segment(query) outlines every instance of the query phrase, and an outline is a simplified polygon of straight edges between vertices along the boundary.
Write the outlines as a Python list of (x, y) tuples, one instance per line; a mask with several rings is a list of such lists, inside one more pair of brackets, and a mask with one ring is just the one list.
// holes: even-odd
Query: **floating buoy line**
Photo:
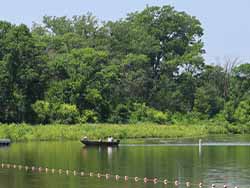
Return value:
[[(197, 187), (201, 188), (206, 187), (217, 188), (216, 184), (210, 184), (212, 185), (204, 184), (201, 182), (197, 184), (198, 183), (192, 183), (188, 181), (184, 182), (181, 182), (177, 180), (173, 181), (170, 181), (166, 179), (151, 178), (143, 177), (145, 178), (138, 177), (122, 176), (118, 175), (114, 175), (106, 173), (107, 174), (100, 173), (88, 172), (73, 170), (58, 169), (45, 167), (39, 167), (31, 166), (16, 164), (5, 163), (1, 163), (1, 168), (4, 169), (16, 169), (21, 171), (22, 170), (28, 172), (28, 171), (33, 172), (44, 173), (49, 174), (56, 174), (69, 176), (70, 175), (84, 177), (95, 177), (101, 179), (120, 181), (129, 182), (127, 181), (133, 182), (150, 183), (157, 184), (170, 185), (174, 185), (175, 187), (179, 187), (180, 185), (188, 187)], [(226, 183), (225, 185), (224, 183), (223, 188), (229, 188), (229, 185), (228, 187)], [(237, 186), (233, 187), (236, 188), (240, 188)]]

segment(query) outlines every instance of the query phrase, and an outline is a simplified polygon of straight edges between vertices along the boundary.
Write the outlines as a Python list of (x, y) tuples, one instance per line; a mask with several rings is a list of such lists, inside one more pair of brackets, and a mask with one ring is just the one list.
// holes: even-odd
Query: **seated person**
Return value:
[(107, 142), (112, 142), (112, 137), (110, 135), (107, 140), (109, 141)]

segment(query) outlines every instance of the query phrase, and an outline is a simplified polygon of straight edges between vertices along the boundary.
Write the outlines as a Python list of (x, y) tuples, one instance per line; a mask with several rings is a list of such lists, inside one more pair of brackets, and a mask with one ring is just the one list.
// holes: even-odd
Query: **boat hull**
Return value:
[(91, 146), (106, 147), (116, 147), (118, 146), (120, 141), (119, 140), (111, 142), (103, 141), (94, 141), (86, 140), (82, 139), (81, 142), (86, 146)]
[(9, 146), (11, 142), (9, 139), (0, 139), (0, 147), (3, 146)]

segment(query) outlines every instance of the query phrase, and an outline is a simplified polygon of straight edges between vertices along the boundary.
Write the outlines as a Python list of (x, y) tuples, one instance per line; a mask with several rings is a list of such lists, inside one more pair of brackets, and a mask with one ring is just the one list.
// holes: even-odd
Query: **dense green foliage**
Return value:
[[(123, 142), (137, 143), (143, 141), (142, 139), (147, 138), (169, 138), (173, 139), (180, 138), (189, 138), (202, 137), (210, 135), (218, 134), (241, 133), (250, 133), (249, 127), (241, 127), (239, 126), (235, 127), (219, 126), (212, 123), (204, 122), (199, 122), (198, 124), (190, 125), (183, 125), (179, 124), (168, 126), (153, 124), (127, 124), (123, 125), (113, 124), (92, 124), (74, 125), (70, 126), (58, 124), (50, 125), (31, 126), (26, 124), (9, 124), (11, 125), (2, 124), (0, 127), (0, 138), (9, 138), (13, 141), (36, 141), (69, 140), (78, 140), (84, 136), (93, 139), (97, 139), (101, 138), (106, 139), (109, 135), (113, 135), (115, 138), (124, 140)], [(137, 139), (135, 140), (127, 140), (129, 139)]]
[(172, 123), (178, 121), (215, 120), (225, 124), (250, 123), (250, 64), (243, 64), (236, 66), (232, 66), (228, 63), (225, 67), (206, 65), (202, 57), (205, 52), (201, 38), (203, 34), (201, 23), (195, 18), (183, 12), (178, 12), (169, 6), (161, 7), (147, 7), (142, 11), (128, 14), (126, 18), (116, 21), (111, 21), (100, 24), (96, 18), (90, 14), (70, 18), (45, 16), (41, 24), (36, 24), (30, 29), (25, 25), (14, 25), (4, 21), (0, 21), (0, 123), (19, 123), (24, 122), (32, 124), (39, 123), (43, 124), (56, 123), (66, 124), (107, 122), (112, 123), (127, 123), (150, 122), (161, 124)]

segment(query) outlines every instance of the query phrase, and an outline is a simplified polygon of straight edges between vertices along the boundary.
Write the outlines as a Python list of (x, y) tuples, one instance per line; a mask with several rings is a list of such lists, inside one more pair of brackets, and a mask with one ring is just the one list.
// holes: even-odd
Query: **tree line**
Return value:
[(117, 21), (100, 22), (91, 14), (70, 17), (60, 17), (44, 16), (42, 23), (36, 23), (30, 28), (23, 24), (17, 25), (4, 21), (0, 21), (0, 123), (17, 123), (24, 122), (34, 124), (62, 123), (69, 124), (92, 122), (128, 123), (147, 122), (153, 122), (163, 124), (184, 118), (211, 119), (217, 119), (231, 123), (245, 123), (250, 122), (250, 64), (237, 64), (232, 60), (227, 61), (223, 66), (217, 65), (205, 64), (202, 56), (205, 52), (202, 39), (203, 31), (200, 21), (196, 18), (184, 12), (178, 12), (172, 6), (154, 7), (146, 7), (143, 11), (130, 13), (124, 18)]

